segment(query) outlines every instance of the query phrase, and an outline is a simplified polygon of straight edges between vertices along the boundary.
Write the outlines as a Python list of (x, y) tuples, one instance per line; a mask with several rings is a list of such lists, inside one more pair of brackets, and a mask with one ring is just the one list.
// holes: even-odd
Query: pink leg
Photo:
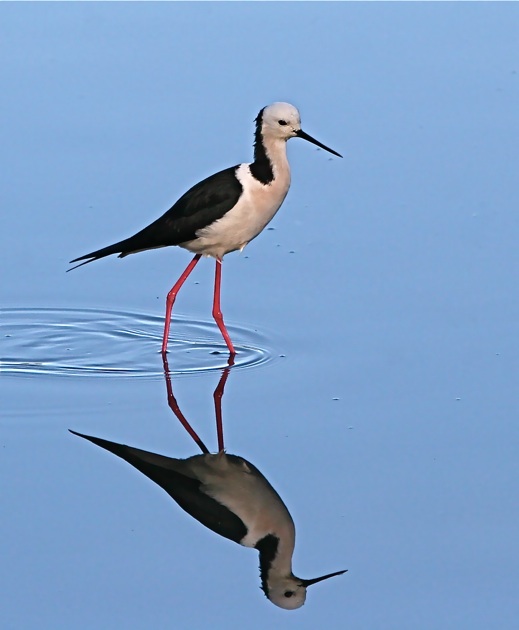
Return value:
[(166, 356), (164, 353), (163, 358), (164, 373), (166, 381), (168, 404), (175, 415), (185, 429), (199, 447), (203, 453), (209, 453), (208, 449), (186, 419), (180, 409), (173, 393), (168, 363)]
[(162, 347), (161, 351), (163, 355), (166, 353), (168, 341), (172, 309), (178, 292), (196, 265), (201, 258), (201, 254), (196, 254), (167, 295), (166, 306), (166, 310), (164, 332)]
[(222, 399), (226, 382), (230, 371), (230, 366), (234, 365), (231, 358), (229, 362), (229, 367), (224, 368), (219, 382), (213, 394), (214, 401), (216, 422), (218, 446), (218, 451), (220, 452), (224, 450), (223, 424), (222, 419)]
[(213, 309), (212, 314), (217, 324), (229, 350), (231, 356), (235, 356), (236, 352), (224, 323), (220, 305), (221, 270), (222, 262), (217, 259), (216, 262), (215, 277), (214, 296)]

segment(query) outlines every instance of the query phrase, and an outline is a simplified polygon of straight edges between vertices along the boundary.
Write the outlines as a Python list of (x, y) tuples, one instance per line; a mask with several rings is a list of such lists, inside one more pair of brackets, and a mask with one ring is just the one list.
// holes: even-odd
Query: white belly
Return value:
[(290, 185), (290, 173), (288, 169), (275, 173), (275, 177), (271, 184), (266, 185), (262, 184), (251, 175), (248, 164), (242, 164), (237, 171), (237, 176), (243, 187), (243, 192), (236, 205), (220, 219), (209, 226), (198, 231), (196, 239), (180, 245), (192, 252), (214, 257), (221, 260), (224, 255), (232, 251), (241, 250), (265, 228), (275, 215), (285, 198)]

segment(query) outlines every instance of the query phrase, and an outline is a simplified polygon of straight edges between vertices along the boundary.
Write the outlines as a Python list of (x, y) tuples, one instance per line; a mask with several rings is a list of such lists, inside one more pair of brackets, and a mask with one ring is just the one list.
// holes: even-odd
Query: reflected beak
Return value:
[(301, 579), (301, 584), (305, 587), (307, 587), (323, 580), (336, 576), (344, 574), (348, 570), (343, 570), (341, 571), (340, 571), (325, 575), (317, 578), (306, 580)]
[(341, 155), (335, 151), (316, 140), (302, 130), (296, 131), (296, 136), (303, 139), (308, 141), (321, 148), (337, 156), (342, 158), (342, 155)]

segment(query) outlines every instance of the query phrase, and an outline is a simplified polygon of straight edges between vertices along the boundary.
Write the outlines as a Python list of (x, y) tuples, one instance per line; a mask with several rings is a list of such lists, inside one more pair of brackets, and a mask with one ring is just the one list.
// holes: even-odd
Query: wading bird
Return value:
[(301, 128), (299, 111), (292, 104), (279, 102), (262, 109), (255, 120), (254, 161), (250, 163), (243, 163), (221, 171), (196, 184), (189, 190), (162, 216), (145, 228), (131, 237), (72, 260), (71, 263), (85, 261), (70, 270), (112, 254), (118, 254), (119, 258), (149, 249), (171, 246), (180, 246), (195, 254), (193, 258), (167, 295), (165, 322), (162, 347), (163, 355), (167, 349), (172, 308), (178, 292), (202, 256), (209, 256), (216, 259), (213, 307), (212, 313), (231, 355), (235, 355), (235, 350), (223, 320), (220, 304), (221, 266), (225, 254), (242, 249), (265, 228), (275, 215), (285, 198), (290, 186), (290, 169), (286, 153), (286, 142), (291, 138), (300, 137), (337, 156), (343, 157), (305, 133)]
[(264, 593), (272, 603), (285, 609), (297, 609), (305, 603), (307, 587), (320, 581), (345, 573), (344, 570), (311, 579), (300, 579), (292, 573), (292, 559), (295, 543), (295, 530), (292, 518), (281, 498), (261, 472), (252, 464), (243, 458), (223, 451), (213, 454), (207, 452), (184, 459), (172, 458), (98, 438), (71, 431), (75, 435), (82, 437), (122, 458), (164, 489), (186, 512), (215, 533), (247, 547), (259, 550), (261, 583)]
[(286, 609), (297, 609), (305, 603), (307, 587), (325, 579), (345, 573), (340, 571), (309, 580), (296, 577), (292, 571), (292, 557), (295, 545), (295, 527), (291, 516), (282, 499), (261, 472), (252, 464), (240, 456), (225, 454), (221, 403), (233, 359), (223, 371), (214, 393), (218, 453), (212, 455), (206, 446), (182, 413), (173, 392), (167, 359), (165, 354), (163, 358), (168, 404), (175, 415), (202, 453), (185, 459), (172, 458), (75, 432), (71, 432), (111, 452), (129, 463), (161, 487), (191, 516), (216, 533), (244, 546), (255, 548), (259, 552), (261, 587), (268, 599), (276, 605)]

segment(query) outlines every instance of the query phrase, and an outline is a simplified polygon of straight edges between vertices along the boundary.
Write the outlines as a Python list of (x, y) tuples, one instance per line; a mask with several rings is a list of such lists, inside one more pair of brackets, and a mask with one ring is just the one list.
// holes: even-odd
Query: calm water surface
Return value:
[[(1, 5), (2, 71), (2, 191), (0, 343), (2, 547), (0, 617), (2, 628), (323, 628), (378, 629), (515, 628), (519, 612), (517, 593), (519, 301), (517, 295), (519, 225), (517, 176), (519, 119), (518, 6), (506, 4), (372, 5), (261, 5), (89, 4)], [(239, 355), (229, 374), (222, 403), (226, 447), (256, 464), (288, 505), (298, 529), (293, 571), (305, 578), (345, 568), (349, 573), (310, 588), (305, 606), (294, 613), (276, 609), (261, 593), (257, 554), (214, 535), (181, 511), (166, 494), (127, 464), (69, 434), (68, 428), (174, 457), (192, 456), (197, 448), (169, 408), (160, 350), (165, 295), (189, 259), (185, 251), (170, 249), (102, 261), (66, 274), (69, 259), (132, 234), (158, 216), (193, 183), (219, 169), (250, 158), (254, 118), (260, 107), (273, 100), (290, 100), (301, 108), (304, 130), (346, 155), (341, 161), (294, 139), (289, 146), (293, 182), (287, 200), (269, 229), (241, 253), (228, 256), (224, 262), (222, 308)], [(210, 449), (217, 449), (213, 393), (227, 361), (224, 344), (211, 317), (213, 262), (202, 261), (178, 297), (169, 360), (173, 392), (181, 410)]]

